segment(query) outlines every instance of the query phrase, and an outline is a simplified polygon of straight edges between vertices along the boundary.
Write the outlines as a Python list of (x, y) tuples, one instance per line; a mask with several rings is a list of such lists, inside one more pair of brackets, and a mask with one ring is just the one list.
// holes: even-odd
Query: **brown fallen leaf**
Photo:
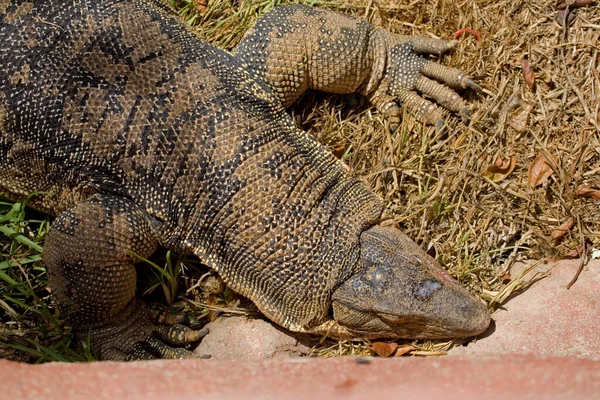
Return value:
[(394, 355), (395, 357), (399, 357), (417, 349), (413, 346), (412, 345), (406, 344), (407, 345), (399, 346)]
[(574, 220), (575, 219), (571, 218), (562, 224), (556, 229), (552, 231), (551, 236), (551, 240), (556, 243), (557, 242), (574, 226)]
[(337, 158), (340, 159), (343, 157), (350, 145), (350, 143), (345, 141), (341, 143), (336, 145), (332, 150), (333, 155)]
[(528, 103), (513, 113), (508, 121), (508, 124), (519, 133), (523, 132), (527, 127), (527, 125), (531, 111), (533, 107)]
[(392, 343), (380, 342), (374, 342), (371, 347), (371, 351), (372, 350), (378, 355), (382, 357), (387, 357), (391, 356), (398, 347), (398, 344), (393, 342)]
[(585, 244), (584, 246), (583, 244), (578, 247), (573, 249), (566, 254), (565, 257), (572, 258), (577, 258), (581, 256), (584, 253), (585, 249)]
[(555, 17), (555, 21), (561, 26), (570, 26), (575, 19), (576, 15), (576, 10), (572, 9), (568, 9), (564, 8), (566, 9), (559, 9), (556, 13)]
[(595, 0), (576, 0), (574, 1), (559, 1), (556, 6), (557, 9), (561, 10), (566, 9), (567, 5), (572, 9), (575, 8), (583, 7), (591, 4), (595, 2)]
[(514, 169), (516, 165), (516, 157), (512, 156), (508, 158), (505, 158), (501, 156), (498, 156), (495, 161), (493, 165), (488, 166), (482, 175), (488, 178), (496, 183), (501, 181), (509, 175)]
[(535, 86), (535, 76), (532, 68), (529, 62), (526, 58), (522, 58), (521, 61), (522, 71), (524, 79), (528, 87), (533, 91)]
[(532, 189), (540, 185), (551, 176), (554, 172), (548, 163), (543, 153), (540, 153), (532, 163), (529, 168), (528, 173), (528, 179)]
[(581, 197), (592, 198), (596, 200), (600, 200), (600, 190), (593, 189), (587, 186), (581, 186), (577, 188), (576, 193), (577, 195)]
[(208, 5), (208, 0), (193, 0), (194, 7), (203, 15), (205, 12)]

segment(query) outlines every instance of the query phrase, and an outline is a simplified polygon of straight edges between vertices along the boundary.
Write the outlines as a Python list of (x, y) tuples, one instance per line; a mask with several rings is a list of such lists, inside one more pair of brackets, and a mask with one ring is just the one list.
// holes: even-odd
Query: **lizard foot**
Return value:
[(130, 200), (116, 196), (97, 194), (61, 213), (54, 221), (46, 239), (44, 257), (50, 283), (59, 308), (67, 321), (83, 341), (89, 342), (95, 354), (101, 359), (115, 360), (161, 358), (195, 358), (196, 356), (185, 348), (177, 348), (200, 339), (208, 333), (206, 329), (197, 331), (183, 325), (185, 318), (170, 314), (156, 307), (150, 307), (135, 297), (136, 277), (135, 263), (139, 257), (148, 257), (156, 249), (157, 241), (154, 231), (156, 221)]
[[(211, 358), (209, 355), (197, 355), (182, 346), (199, 341), (208, 333), (208, 328), (195, 330), (181, 324), (188, 322), (187, 316), (170, 313), (166, 308), (158, 306), (148, 306), (135, 298), (130, 305), (123, 312), (119, 314), (117, 320), (110, 324), (91, 328), (89, 332), (89, 336), (93, 348), (100, 358), (104, 360), (136, 360), (163, 359)], [(81, 336), (85, 336), (85, 332), (81, 332)]]
[(453, 42), (419, 37), (409, 37), (410, 41), (393, 46), (390, 50), (389, 58), (390, 62), (386, 77), (376, 92), (371, 95), (371, 99), (380, 111), (383, 110), (392, 127), (397, 126), (400, 116), (393, 113), (400, 113), (402, 109), (389, 105), (398, 102), (410, 113), (425, 123), (442, 128), (445, 124), (443, 119), (442, 108), (457, 113), (468, 118), (469, 112), (465, 102), (455, 90), (468, 88), (479, 92), (483, 89), (463, 72), (455, 68), (445, 66), (423, 58), (420, 53), (440, 54), (453, 48)]

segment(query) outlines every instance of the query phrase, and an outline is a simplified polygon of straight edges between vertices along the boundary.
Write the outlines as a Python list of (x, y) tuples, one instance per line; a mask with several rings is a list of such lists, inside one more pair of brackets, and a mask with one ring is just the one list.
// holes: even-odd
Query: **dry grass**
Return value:
[[(470, 93), (472, 120), (465, 124), (452, 116), (448, 116), (448, 129), (440, 135), (432, 128), (425, 128), (408, 116), (395, 135), (389, 135), (380, 116), (362, 102), (353, 112), (346, 104), (357, 99), (308, 95), (293, 111), (298, 122), (334, 150), (345, 149), (343, 158), (350, 166), (353, 174), (365, 178), (373, 190), (386, 199), (388, 215), (403, 229), (435, 254), (458, 276), (486, 289), (498, 290), (504, 285), (499, 278), (516, 257), (542, 258), (565, 255), (582, 244), (582, 234), (591, 246), (600, 246), (599, 202), (576, 195), (576, 189), (583, 185), (600, 188), (600, 127), (598, 119), (600, 83), (598, 59), (600, 18), (597, 6), (579, 9), (577, 18), (568, 30), (554, 22), (555, 2), (491, 1), (463, 2), (358, 1), (350, 3), (324, 3), (320, 5), (366, 18), (371, 22), (399, 33), (451, 38), (454, 32), (469, 26), (480, 33), (483, 42), (478, 43), (469, 36), (463, 36), (456, 52), (441, 58), (444, 64), (461, 68), (481, 83), (488, 94), (474, 98)], [(527, 177), (528, 168), (539, 153), (549, 154), (555, 158), (554, 173), (547, 183), (532, 190)], [(492, 182), (481, 174), (500, 157), (516, 157), (516, 169), (500, 182)], [(570, 217), (580, 222), (558, 244), (550, 240), (551, 233)], [(537, 78), (536, 91), (530, 91), (522, 77), (521, 60), (528, 57)]]
[[(522, 259), (548, 260), (571, 255), (585, 243), (585, 256), (600, 247), (600, 201), (576, 195), (577, 189), (585, 185), (600, 190), (600, 59), (600, 13), (598, 4), (579, 9), (572, 25), (566, 29), (555, 22), (555, 1), (456, 1), (367, 0), (347, 2), (314, 2), (316, 6), (329, 8), (357, 16), (398, 33), (450, 38), (461, 28), (473, 28), (482, 36), (480, 44), (470, 35), (461, 36), (457, 51), (441, 58), (440, 62), (462, 69), (478, 81), (486, 90), (481, 96), (465, 93), (471, 104), (472, 120), (466, 123), (448, 114), (448, 128), (440, 134), (406, 116), (399, 130), (390, 136), (381, 117), (364, 100), (354, 96), (307, 95), (291, 110), (298, 124), (316, 136), (347, 163), (354, 175), (364, 178), (372, 189), (386, 200), (386, 213), (390, 220), (416, 240), (493, 308), (513, 293), (527, 287), (521, 276), (510, 277), (510, 268), (515, 261)], [(269, 9), (273, 4), (210, 2), (204, 20), (199, 20), (198, 32), (208, 40), (229, 48), (235, 45), (248, 25), (253, 23), (255, 10)], [(554, 173), (546, 182), (532, 189), (528, 177), (528, 169), (539, 154), (547, 155)], [(515, 169), (503, 179), (492, 181), (483, 173), (500, 158), (516, 160)], [(335, 344), (313, 350), (313, 354), (363, 354), (365, 346)], [(522, 72), (521, 58), (526, 58), (534, 70), (536, 85), (533, 91), (526, 85)], [(551, 240), (558, 227), (572, 218), (575, 225), (561, 239)], [(244, 27), (231, 30), (213, 30), (216, 16), (226, 18), (228, 27)], [(420, 344), (439, 352), (435, 344)]]
[[(584, 186), (600, 189), (600, 60), (600, 14), (598, 4), (578, 9), (576, 19), (568, 29), (554, 22), (556, 1), (454, 1), (367, 0), (350, 2), (316, 1), (308, 3), (360, 17), (399, 33), (450, 38), (461, 28), (473, 28), (482, 36), (480, 44), (469, 34), (461, 36), (457, 51), (441, 58), (440, 62), (462, 69), (478, 81), (486, 90), (483, 96), (465, 93), (471, 104), (472, 120), (466, 123), (451, 115), (447, 117), (448, 127), (441, 134), (407, 116), (396, 134), (390, 135), (381, 117), (364, 100), (354, 96), (331, 96), (309, 93), (291, 110), (298, 124), (313, 134), (343, 158), (354, 175), (364, 178), (372, 189), (387, 201), (386, 213), (391, 220), (426, 248), (464, 282), (470, 285), (488, 301), (506, 285), (506, 274), (514, 261), (520, 258), (539, 259), (566, 256), (585, 241), (587, 250), (600, 247), (600, 201), (576, 195), (577, 189)], [(195, 16), (199, 36), (226, 48), (232, 48), (260, 13), (273, 7), (275, 2), (255, 1), (223, 2), (209, 1), (207, 10)], [(532, 188), (528, 179), (528, 169), (540, 152), (555, 161), (551, 166), (554, 172), (546, 183)], [(482, 173), (500, 157), (517, 160), (515, 168), (506, 178), (494, 182)], [(536, 77), (536, 90), (530, 90), (522, 77), (521, 58), (528, 58)], [(552, 232), (571, 217), (576, 221), (573, 228), (560, 240), (551, 240)], [(184, 17), (189, 17), (190, 8), (184, 8)]]
[[(510, 277), (510, 267), (517, 260), (525, 258), (543, 260), (566, 256), (583, 245), (588, 258), (593, 248), (600, 249), (600, 201), (576, 195), (582, 185), (600, 190), (600, 65), (600, 8), (597, 4), (578, 10), (577, 17), (567, 30), (554, 21), (555, 1), (482, 0), (468, 1), (365, 0), (352, 2), (316, 1), (309, 3), (361, 17), (399, 33), (451, 38), (461, 28), (473, 28), (482, 36), (480, 44), (469, 34), (461, 36), (457, 51), (441, 58), (439, 62), (462, 69), (478, 81), (487, 92), (479, 97), (467, 92), (472, 112), (471, 121), (464, 122), (452, 115), (447, 116), (447, 129), (440, 133), (406, 116), (397, 132), (390, 135), (382, 118), (362, 99), (355, 96), (332, 96), (310, 93), (291, 109), (296, 121), (342, 157), (355, 175), (364, 179), (386, 202), (387, 223), (396, 224), (442, 262), (459, 280), (492, 306), (501, 302), (514, 291), (528, 286), (517, 277)], [(183, 18), (195, 26), (200, 36), (224, 48), (232, 48), (258, 16), (282, 1), (209, 1), (206, 9), (199, 13), (191, 0), (174, 0)], [(6, 303), (0, 305), (0, 329), (28, 337), (36, 336), (17, 314), (27, 312), (28, 308)], [(368, 343), (327, 342), (312, 349), (312, 355), (369, 354)], [(197, 302), (211, 299), (210, 308), (188, 302), (189, 307), (211, 314), (221, 306), (241, 312), (235, 301), (216, 294), (202, 295), (192, 291), (183, 295)], [(533, 189), (528, 180), (528, 169), (538, 154), (545, 154), (555, 173), (543, 184)], [(517, 161), (514, 170), (503, 179), (492, 181), (482, 173), (500, 157)], [(33, 262), (7, 272), (22, 275), (22, 281), (39, 290), (32, 279), (42, 266)], [(525, 56), (529, 61), (536, 76), (536, 89), (531, 91), (522, 77), (521, 60)], [(452, 343), (417, 343), (418, 354), (442, 354)], [(552, 233), (571, 218), (575, 225), (561, 238), (552, 241)], [(14, 241), (4, 241), (4, 258), (14, 260)], [(184, 274), (184, 287), (191, 288), (199, 281)]]

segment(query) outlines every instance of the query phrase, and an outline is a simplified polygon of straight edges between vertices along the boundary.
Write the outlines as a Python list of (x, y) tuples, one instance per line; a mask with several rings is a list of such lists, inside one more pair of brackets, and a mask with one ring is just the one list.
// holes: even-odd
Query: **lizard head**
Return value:
[(356, 337), (369, 338), (452, 338), (474, 336), (484, 331), (489, 326), (490, 316), (486, 307), (442, 270), (436, 261), (405, 235), (396, 229), (376, 226), (362, 233), (360, 240), (361, 246), (361, 269), (337, 288), (332, 297), (333, 316), (336, 322)]

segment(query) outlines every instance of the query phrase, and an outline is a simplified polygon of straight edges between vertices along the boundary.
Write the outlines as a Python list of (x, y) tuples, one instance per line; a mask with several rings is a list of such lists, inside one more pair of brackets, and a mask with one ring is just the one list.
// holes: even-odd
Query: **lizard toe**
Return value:
[(162, 325), (155, 327), (154, 333), (162, 340), (174, 345), (184, 345), (190, 343), (197, 342), (207, 335), (209, 331), (206, 327), (199, 330), (195, 330), (183, 325), (176, 324), (172, 326)]
[(136, 343), (125, 359), (127, 361), (158, 359), (204, 359), (212, 357), (209, 355), (199, 355), (187, 349), (170, 346), (158, 338), (152, 336), (144, 341)]
[(98, 358), (105, 360), (137, 360), (163, 358), (200, 358), (183, 346), (197, 342), (208, 334), (208, 327), (196, 330), (173, 321), (183, 321), (181, 314), (171, 314), (165, 307), (157, 306), (149, 306), (135, 298), (123, 311), (114, 316), (109, 324), (94, 327), (88, 330), (78, 332), (81, 339), (89, 339), (91, 345)]
[(177, 312), (173, 312), (170, 308), (159, 304), (154, 303), (148, 305), (148, 310), (150, 318), (153, 322), (163, 325), (170, 325), (181, 324), (190, 325), (190, 318), (185, 314)]

